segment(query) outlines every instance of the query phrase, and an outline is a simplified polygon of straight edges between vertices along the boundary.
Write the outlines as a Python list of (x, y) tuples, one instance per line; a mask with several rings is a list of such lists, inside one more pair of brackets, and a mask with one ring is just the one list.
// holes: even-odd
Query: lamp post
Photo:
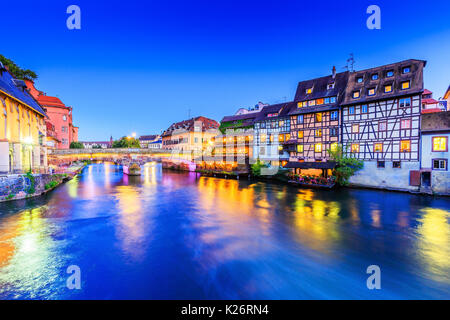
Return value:
[(29, 151), (29, 167), (30, 173), (32, 170), (32, 159), (31, 152), (32, 148), (33, 140), (31, 136), (29, 136), (24, 139), (24, 143), (26, 147)]

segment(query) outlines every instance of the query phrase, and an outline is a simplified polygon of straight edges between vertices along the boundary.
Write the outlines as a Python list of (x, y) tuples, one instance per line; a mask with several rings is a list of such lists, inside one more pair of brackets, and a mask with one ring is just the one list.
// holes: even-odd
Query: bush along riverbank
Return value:
[(48, 174), (33, 174), (29, 172), (25, 174), (16, 174), (0, 177), (0, 202), (24, 199), (39, 196), (55, 188), (64, 182), (70, 180), (78, 174), (84, 168), (85, 164), (83, 163), (74, 165), (68, 168), (68, 173)]

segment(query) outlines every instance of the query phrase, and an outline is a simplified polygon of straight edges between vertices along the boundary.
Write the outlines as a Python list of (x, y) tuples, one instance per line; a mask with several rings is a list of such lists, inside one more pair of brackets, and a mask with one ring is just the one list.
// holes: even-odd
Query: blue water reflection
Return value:
[[(98, 164), (87, 167), (81, 175), (42, 198), (0, 204), (0, 298), (5, 299), (296, 299), (326, 299), (339, 298), (362, 299), (450, 298), (450, 200), (397, 193), (346, 189), (334, 191), (299, 189), (283, 185), (199, 177), (194, 173), (163, 172), (159, 164), (151, 163), (144, 166), (141, 177), (127, 177), (113, 164)], [(382, 273), (382, 289), (377, 292), (366, 288), (366, 268), (373, 264), (379, 265)], [(71, 265), (79, 265), (82, 273), (82, 290), (66, 289), (66, 268)]]

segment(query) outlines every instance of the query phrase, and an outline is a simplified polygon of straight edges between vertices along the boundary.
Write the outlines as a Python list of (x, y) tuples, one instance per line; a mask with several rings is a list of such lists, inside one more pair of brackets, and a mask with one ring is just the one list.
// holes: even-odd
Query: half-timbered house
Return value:
[(291, 102), (284, 103), (266, 106), (259, 112), (255, 120), (254, 133), (254, 148), (253, 155), (255, 159), (258, 159), (272, 166), (277, 167), (287, 162), (289, 158), (289, 154), (283, 148), (283, 142), (290, 140), (291, 123), (290, 116), (287, 115), (287, 111), (295, 103)]
[(297, 88), (294, 105), (289, 110), (288, 115), (291, 119), (291, 130), (290, 139), (285, 142), (285, 149), (288, 150), (290, 155), (289, 162), (285, 167), (295, 169), (295, 173), (302, 174), (319, 175), (323, 173), (328, 174), (335, 164), (330, 161), (328, 150), (336, 147), (339, 141), (340, 131), (340, 119), (339, 104), (343, 99), (348, 77), (348, 72), (336, 73), (334, 67), (332, 74), (328, 76), (300, 82)]
[(421, 60), (407, 60), (401, 62), (350, 73), (342, 107), (342, 142), (348, 153), (355, 157), (364, 161), (364, 168), (351, 178), (350, 182), (355, 185), (382, 188), (417, 190), (417, 186), (411, 185), (410, 176), (411, 172), (420, 169), (420, 129), (421, 95), (424, 89), (423, 84), (423, 72), (426, 62)]

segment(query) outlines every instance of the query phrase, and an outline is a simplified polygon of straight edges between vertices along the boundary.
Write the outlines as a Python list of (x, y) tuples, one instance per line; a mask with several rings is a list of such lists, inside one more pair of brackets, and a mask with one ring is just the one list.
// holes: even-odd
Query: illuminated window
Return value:
[(383, 150), (383, 144), (381, 143), (376, 143), (374, 146), (374, 152), (382, 152)]
[(359, 124), (355, 124), (353, 125), (352, 126), (352, 133), (359, 133)]
[(354, 153), (358, 153), (359, 151), (359, 144), (352, 144), (351, 147), (351, 152)]
[(383, 121), (384, 122), (379, 122), (378, 126), (378, 130), (381, 131), (386, 131), (387, 129), (387, 122)]
[(285, 136), (285, 140), (288, 141), (290, 140), (291, 135), (290, 134), (286, 134)]
[(392, 85), (385, 85), (384, 90), (385, 94), (386, 93), (392, 92)]
[(367, 113), (368, 111), (368, 106), (366, 105), (362, 105), (361, 108), (361, 113)]
[(316, 129), (315, 132), (315, 137), (321, 137), (322, 135), (322, 129)]
[(303, 145), (297, 145), (297, 152), (302, 153), (303, 151)]
[(322, 98), (316, 100), (316, 105), (320, 105), (324, 104), (324, 99)]
[(279, 137), (279, 142), (283, 142), (285, 138), (283, 134), (280, 134)]
[(315, 106), (315, 100), (309, 100), (308, 102), (308, 106)]
[(318, 122), (322, 122), (322, 113), (316, 113), (315, 116), (315, 121)]
[(411, 127), (411, 120), (409, 119), (404, 119), (402, 120), (401, 121), (401, 129), (410, 129)]
[(306, 94), (311, 94), (312, 92), (312, 88), (307, 88), (306, 90)]
[(283, 150), (283, 146), (278, 146), (278, 150), (281, 151)]
[(298, 102), (297, 104), (298, 108), (302, 108), (303, 106), (303, 102)]
[(285, 121), (281, 120), (279, 122), (279, 127), (280, 127), (284, 126), (284, 122)]
[(334, 144), (333, 142), (330, 146), (330, 150), (333, 152), (337, 151), (338, 145), (338, 144), (336, 141)]
[(410, 87), (410, 81), (405, 81), (401, 83), (401, 86), (402, 90), (409, 89)]
[(266, 135), (261, 135), (260, 138), (261, 142), (266, 142)]
[(400, 99), (399, 102), (399, 107), (403, 108), (404, 107), (410, 107), (411, 105), (411, 98), (403, 98), (405, 99)]
[(356, 99), (360, 97), (360, 92), (358, 91), (354, 91), (352, 95), (353, 98)]
[(322, 152), (322, 144), (320, 143), (316, 144), (315, 145), (315, 152)]
[(435, 152), (440, 152), (444, 151), (444, 152), (448, 151), (448, 138), (446, 137), (433, 137), (432, 140), (432, 151)]
[(408, 140), (403, 140), (405, 141), (401, 141), (400, 150), (400, 152), (410, 152), (411, 150), (411, 142)]
[(375, 95), (375, 88), (372, 88), (368, 90), (368, 96), (372, 96)]
[(304, 135), (303, 131), (298, 131), (297, 136), (300, 140), (302, 137), (303, 139)]

